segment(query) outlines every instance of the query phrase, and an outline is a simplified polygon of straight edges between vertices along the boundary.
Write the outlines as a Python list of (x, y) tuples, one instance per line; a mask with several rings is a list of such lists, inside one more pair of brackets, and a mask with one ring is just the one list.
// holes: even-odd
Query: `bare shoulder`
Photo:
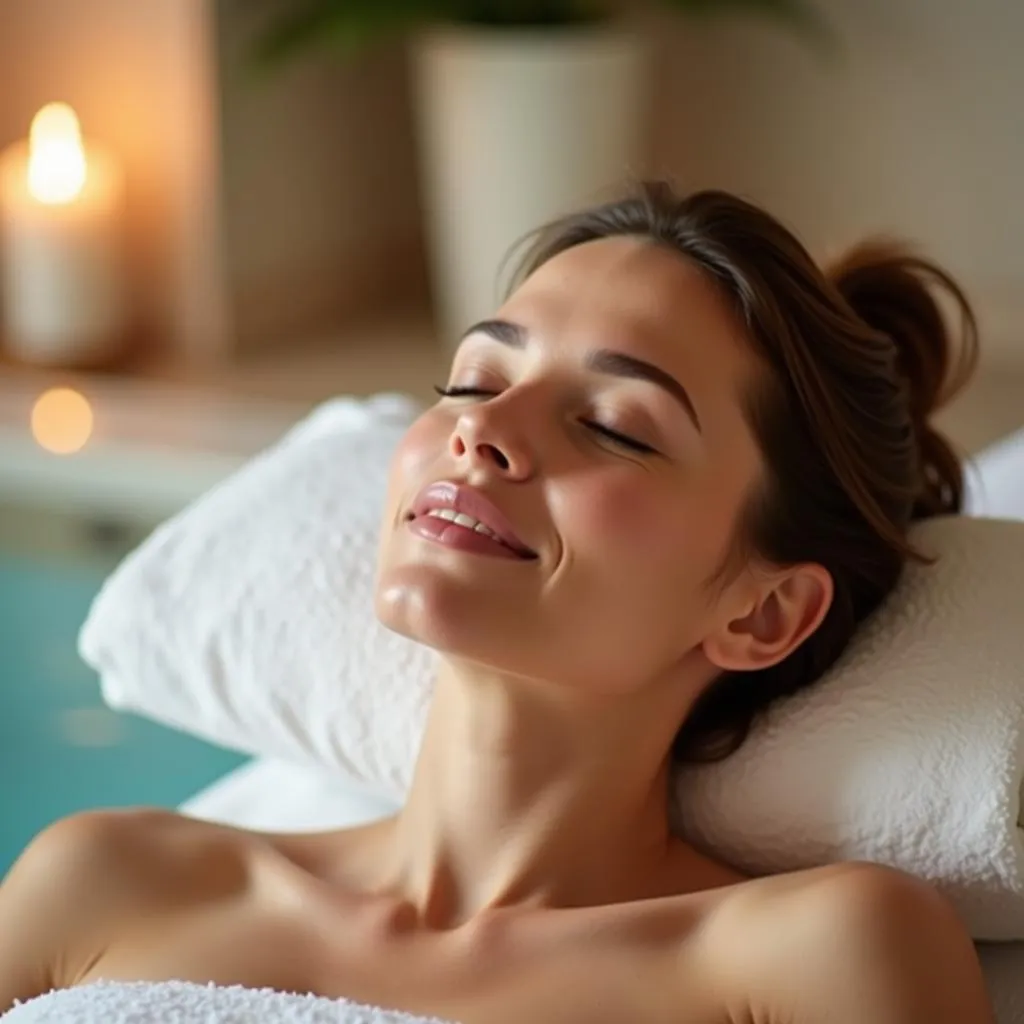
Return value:
[[(242, 850), (242, 832), (156, 808), (100, 810), (78, 813), (55, 822), (36, 837), (11, 871), (11, 884), (31, 887), (45, 879), (61, 888), (65, 897), (110, 907), (114, 913), (123, 902), (152, 894), (155, 898), (172, 893), (179, 883), (187, 883), (194, 870), (214, 851)], [(153, 880), (160, 880), (159, 890), (151, 892)]]
[(715, 969), (725, 1001), (732, 1004), (733, 1020), (755, 1023), (782, 1020), (800, 1024), (826, 1019), (842, 1024), (871, 1020), (880, 1024), (993, 1024), (993, 1013), (973, 943), (950, 902), (933, 887), (911, 875), (869, 862), (850, 862), (758, 879), (738, 887), (718, 906), (707, 926), (709, 944), (716, 952)]
[[(245, 866), (239, 834), (158, 809), (88, 811), (65, 818), (44, 829), (28, 846), (0, 886), (0, 1013), (16, 998), (23, 999), (49, 989), (73, 983), (102, 950), (107, 940), (125, 920), (160, 908), (202, 898), (203, 886), (240, 884)], [(215, 872), (208, 871), (213, 851), (220, 851)]]

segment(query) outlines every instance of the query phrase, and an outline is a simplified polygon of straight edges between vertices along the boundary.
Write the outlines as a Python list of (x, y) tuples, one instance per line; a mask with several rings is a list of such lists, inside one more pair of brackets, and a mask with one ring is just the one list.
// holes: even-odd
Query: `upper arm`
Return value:
[(816, 892), (808, 891), (796, 917), (806, 952), (804, 963), (794, 974), (790, 993), (793, 1024), (810, 1024), (825, 1020), (848, 1024), (993, 1024), (994, 1015), (973, 943), (950, 903), (931, 886), (906, 874), (869, 864), (858, 864), (839, 872)]
[(130, 858), (132, 817), (122, 812), (91, 812), (64, 818), (42, 831), (28, 846), (0, 886), (0, 1015), (17, 999), (24, 1001), (52, 988), (70, 985), (101, 949), (109, 928), (131, 901), (132, 877)]

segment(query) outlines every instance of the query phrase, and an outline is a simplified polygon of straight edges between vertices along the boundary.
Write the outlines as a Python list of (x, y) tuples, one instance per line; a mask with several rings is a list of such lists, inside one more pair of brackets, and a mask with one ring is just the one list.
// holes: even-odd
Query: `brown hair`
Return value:
[[(723, 674), (702, 693), (677, 735), (672, 751), (679, 762), (714, 761), (729, 755), (743, 743), (757, 714), (778, 698), (813, 683), (837, 660), (859, 625), (893, 589), (907, 560), (929, 560), (908, 542), (908, 528), (913, 519), (960, 511), (963, 491), (962, 463), (948, 442), (929, 425), (930, 415), (963, 387), (977, 366), (977, 326), (968, 299), (947, 272), (895, 242), (879, 240), (859, 245), (823, 273), (793, 234), (757, 206), (718, 190), (678, 196), (663, 182), (643, 183), (635, 195), (562, 218), (543, 229), (521, 265), (517, 281), (574, 245), (612, 236), (640, 236), (679, 252), (716, 280), (746, 326), (753, 344), (770, 370), (745, 399), (745, 412), (760, 445), (767, 469), (741, 517), (735, 556), (756, 552), (777, 565), (816, 561), (830, 571), (835, 589), (832, 603), (818, 630), (781, 663), (756, 672)], [(935, 292), (943, 293), (960, 315), (960, 331), (950, 332)]]

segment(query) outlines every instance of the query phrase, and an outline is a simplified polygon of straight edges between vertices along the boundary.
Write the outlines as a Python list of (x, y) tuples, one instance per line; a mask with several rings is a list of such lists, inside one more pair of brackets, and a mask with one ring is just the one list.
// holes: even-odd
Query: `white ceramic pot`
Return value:
[(413, 82), (438, 327), (450, 345), (473, 322), (495, 311), (508, 278), (501, 268), (512, 246), (527, 233), (560, 214), (609, 197), (623, 181), (636, 174), (641, 137), (645, 52), (642, 40), (627, 29), (599, 28), (518, 30), (450, 29), (424, 34), (414, 43)]

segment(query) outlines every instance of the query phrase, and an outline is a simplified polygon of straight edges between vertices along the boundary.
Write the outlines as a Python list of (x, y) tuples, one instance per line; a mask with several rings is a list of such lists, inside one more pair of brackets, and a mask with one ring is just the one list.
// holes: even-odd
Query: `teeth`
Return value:
[(457, 514), (454, 510), (448, 509), (433, 509), (429, 511), (428, 515), (454, 522)]
[(460, 512), (450, 509), (431, 509), (427, 515), (453, 522), (500, 541), (497, 534), (484, 524), (472, 517)]

